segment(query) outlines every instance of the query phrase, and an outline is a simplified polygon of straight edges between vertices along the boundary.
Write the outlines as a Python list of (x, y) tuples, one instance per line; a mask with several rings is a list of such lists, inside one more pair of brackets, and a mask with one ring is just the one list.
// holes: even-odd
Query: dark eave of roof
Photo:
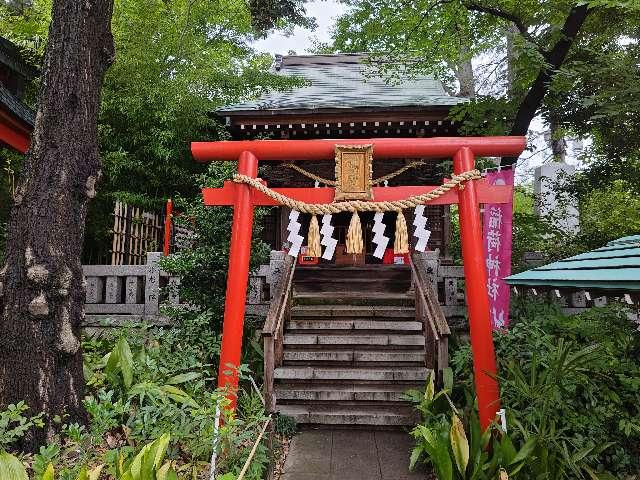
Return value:
[(8, 40), (0, 36), (0, 62), (27, 79), (31, 79), (35, 77), (39, 74), (38, 70), (24, 61), (18, 47)]
[(33, 128), (35, 121), (35, 112), (14, 95), (0, 83), (0, 107), (8, 111), (13, 116), (26, 125), (31, 129)]
[(252, 109), (227, 111), (223, 109), (216, 112), (219, 117), (265, 117), (288, 116), (295, 116), (343, 114), (347, 111), (355, 115), (359, 114), (404, 113), (424, 114), (429, 112), (448, 113), (450, 106), (436, 105), (429, 106), (421, 105), (403, 105), (401, 106), (377, 106), (355, 107), (311, 108), (294, 108), (272, 109), (250, 110)]

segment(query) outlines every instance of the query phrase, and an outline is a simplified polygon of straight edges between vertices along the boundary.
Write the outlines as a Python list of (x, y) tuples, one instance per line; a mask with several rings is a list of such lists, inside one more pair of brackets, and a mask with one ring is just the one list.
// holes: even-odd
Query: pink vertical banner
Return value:
[[(493, 329), (508, 328), (509, 322), (510, 289), (503, 279), (511, 274), (512, 240), (512, 224), (513, 202), (503, 204), (485, 204), (483, 218), (483, 232), (486, 262), (488, 278), (487, 286), (489, 297), (490, 313)], [(502, 170), (487, 172), (486, 181), (491, 185), (513, 185), (514, 179), (514, 172), (512, 168)]]

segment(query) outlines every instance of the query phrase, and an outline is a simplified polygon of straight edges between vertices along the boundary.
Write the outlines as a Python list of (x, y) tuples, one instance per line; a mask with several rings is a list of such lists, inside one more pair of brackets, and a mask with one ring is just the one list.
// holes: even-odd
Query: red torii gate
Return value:
[[(256, 179), (259, 161), (316, 160), (334, 161), (335, 145), (372, 145), (376, 160), (400, 158), (434, 158), (452, 157), (456, 174), (475, 169), (475, 156), (519, 156), (526, 145), (525, 137), (446, 137), (442, 138), (398, 138), (311, 140), (274, 140), (193, 142), (191, 146), (193, 157), (199, 161), (238, 161), (238, 173)], [(485, 430), (494, 419), (500, 406), (496, 364), (489, 310), (486, 269), (479, 208), (480, 203), (508, 203), (512, 197), (512, 186), (490, 186), (483, 180), (470, 180), (458, 191), (451, 190), (430, 204), (459, 204), (461, 241), (474, 368), (474, 374), (481, 426)], [(244, 184), (227, 181), (221, 189), (203, 188), (204, 204), (211, 206), (234, 206), (220, 363), (218, 375), (218, 385), (231, 390), (231, 408), (235, 408), (238, 379), (237, 369), (240, 364), (248, 277), (254, 206), (277, 206), (274, 200)], [(274, 190), (291, 198), (309, 203), (331, 203), (334, 198), (334, 188), (280, 188)], [(400, 186), (396, 187), (373, 187), (374, 201), (392, 201), (431, 191), (436, 186)]]

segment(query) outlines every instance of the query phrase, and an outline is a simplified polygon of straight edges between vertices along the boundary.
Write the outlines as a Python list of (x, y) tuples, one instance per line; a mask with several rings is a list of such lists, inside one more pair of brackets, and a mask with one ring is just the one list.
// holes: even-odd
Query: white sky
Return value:
[(291, 36), (288, 37), (281, 34), (274, 34), (263, 40), (256, 42), (256, 46), (258, 50), (273, 54), (287, 54), (291, 49), (298, 54), (309, 53), (309, 49), (313, 47), (313, 39), (316, 38), (321, 41), (328, 41), (330, 37), (330, 30), (335, 22), (335, 18), (345, 11), (344, 5), (341, 4), (334, 0), (317, 1), (312, 1), (307, 4), (307, 12), (310, 16), (315, 17), (318, 25), (315, 31), (300, 28), (296, 28)]
[[(317, 0), (307, 3), (307, 13), (316, 18), (318, 27), (313, 30), (297, 28), (288, 36), (281, 34), (273, 34), (266, 38), (255, 43), (256, 48), (260, 51), (272, 54), (286, 54), (290, 51), (300, 54), (309, 53), (316, 41), (327, 42), (330, 38), (330, 31), (337, 17), (345, 11), (345, 6), (334, 0)], [(549, 146), (544, 140), (545, 126), (540, 118), (536, 118), (532, 123), (529, 135), (529, 142), (534, 151), (525, 151), (519, 161), (516, 173), (519, 183), (525, 183), (532, 179), (534, 168), (545, 162), (549, 157), (551, 153)], [(580, 152), (570, 140), (568, 147), (567, 162), (573, 164), (579, 163), (576, 157)]]

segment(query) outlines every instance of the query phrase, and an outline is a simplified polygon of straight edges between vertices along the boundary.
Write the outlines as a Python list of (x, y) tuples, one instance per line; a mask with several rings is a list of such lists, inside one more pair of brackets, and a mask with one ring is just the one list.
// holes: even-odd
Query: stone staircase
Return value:
[(319, 267), (298, 267), (293, 278), (293, 303), (290, 320), (284, 325), (282, 364), (274, 370), (276, 410), (303, 424), (364, 425), (394, 426), (415, 424), (417, 417), (411, 407), (402, 400), (402, 393), (409, 389), (422, 389), (428, 373), (425, 363), (425, 340), (422, 323), (415, 320), (414, 294), (411, 290), (411, 274), (408, 266), (371, 265), (356, 267), (323, 266)]

